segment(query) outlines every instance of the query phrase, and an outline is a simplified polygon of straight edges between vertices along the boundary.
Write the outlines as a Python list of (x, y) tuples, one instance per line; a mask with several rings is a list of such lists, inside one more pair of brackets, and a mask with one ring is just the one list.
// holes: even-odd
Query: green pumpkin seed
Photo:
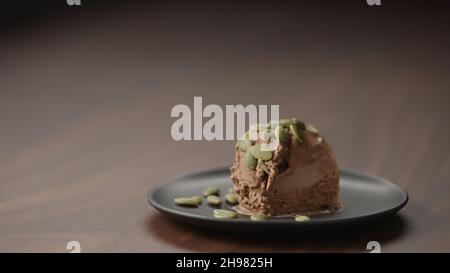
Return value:
[(295, 118), (292, 119), (292, 124), (296, 125), (299, 130), (305, 130), (305, 125), (304, 123), (300, 121)]
[(287, 139), (288, 135), (288, 134), (282, 126), (277, 126), (275, 129), (275, 135), (277, 139), (281, 142), (283, 142)]
[(210, 186), (210, 187), (205, 188), (203, 192), (204, 196), (217, 195), (219, 194), (219, 188)]
[(308, 216), (304, 215), (298, 215), (295, 217), (295, 221), (303, 222), (305, 221), (309, 221), (310, 219)]
[(249, 150), (251, 153), (255, 158), (260, 159), (264, 161), (268, 160), (272, 158), (272, 151), (261, 151), (261, 145), (258, 143), (251, 147)]
[(213, 213), (213, 217), (221, 219), (225, 219), (234, 218), (234, 217), (226, 215), (214, 214)]
[(306, 130), (314, 134), (319, 134), (319, 130), (312, 125), (310, 124), (306, 126)]
[(233, 193), (227, 193), (225, 197), (228, 203), (232, 204), (236, 204), (238, 203), (237, 196)]
[(236, 215), (236, 212), (230, 210), (222, 209), (214, 209), (213, 212), (215, 214), (227, 214)]
[(252, 215), (251, 215), (250, 219), (254, 221), (266, 221), (267, 219), (267, 217), (265, 215), (261, 214), (254, 214)]
[(251, 148), (252, 142), (249, 140), (238, 140), (236, 144), (236, 145), (240, 150), (245, 152), (250, 146)]
[(236, 144), (236, 148), (237, 147), (243, 151), (246, 151), (248, 147), (252, 145), (252, 143), (250, 139), (249, 138), (249, 133), (247, 132), (239, 138)]
[(291, 132), (294, 137), (294, 139), (300, 142), (304, 142), (304, 136), (302, 131), (298, 129), (298, 127), (296, 125), (292, 124), (289, 127)]
[(279, 122), (279, 123), (281, 126), (286, 127), (290, 125), (291, 123), (292, 125), (292, 119), (281, 119)]
[(192, 199), (196, 201), (199, 206), (202, 202), (202, 197), (200, 196), (193, 196)]
[(222, 204), (222, 200), (217, 196), (213, 195), (209, 195), (208, 197), (207, 195), (207, 201), (209, 205), (218, 206), (220, 206)]
[(259, 159), (258, 162), (258, 166), (264, 170), (264, 173), (265, 171), (268, 175), (270, 171), (269, 170), (267, 166), (263, 161)]
[(233, 218), (237, 216), (237, 213), (236, 213), (232, 211), (220, 209), (215, 209), (213, 212), (213, 216), (217, 218)]
[(228, 193), (235, 193), (235, 192), (234, 188), (229, 188), (228, 191)]
[(198, 201), (192, 198), (182, 197), (179, 198), (175, 198), (174, 201), (176, 205), (183, 206), (198, 206)]
[(252, 154), (250, 150), (251, 150), (251, 148), (247, 150), (245, 159), (246, 165), (249, 169), (254, 170), (255, 170), (258, 162), (257, 160)]

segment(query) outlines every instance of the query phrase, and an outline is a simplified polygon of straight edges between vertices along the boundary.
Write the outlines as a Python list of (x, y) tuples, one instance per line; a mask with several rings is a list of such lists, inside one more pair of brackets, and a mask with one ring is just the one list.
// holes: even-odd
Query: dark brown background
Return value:
[[(382, 7), (370, 7), (362, 0), (342, 3), (328, 1), (235, 4), (197, 2), (193, 3), (146, 4), (142, 2), (99, 1), (94, 4), (82, 1), (82, 7), (67, 7), (64, 2), (9, 6), (2, 9), (0, 55), (0, 251), (65, 251), (66, 242), (73, 240), (81, 241), (82, 251), (213, 251), (364, 251), (367, 241), (379, 240), (384, 252), (450, 251), (450, 141), (449, 15), (448, 5), (435, 1), (384, 1)], [(166, 179), (181, 173), (229, 165), (233, 158), (233, 142), (174, 142), (170, 135), (170, 109), (177, 104), (192, 104), (194, 95), (203, 96), (204, 104), (280, 104), (281, 116), (296, 116), (316, 125), (335, 149), (340, 167), (351, 167), (382, 176), (396, 182), (410, 193), (410, 202), (397, 216), (358, 230), (324, 235), (293, 233), (269, 239), (248, 234), (232, 234), (198, 229), (176, 223), (150, 208), (146, 200), (146, 193)]]

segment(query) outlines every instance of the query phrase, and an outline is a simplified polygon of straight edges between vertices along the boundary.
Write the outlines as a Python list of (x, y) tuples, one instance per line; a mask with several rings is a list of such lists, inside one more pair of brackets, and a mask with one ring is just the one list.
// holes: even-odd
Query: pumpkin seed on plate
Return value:
[(196, 199), (185, 197), (181, 197), (179, 198), (175, 198), (174, 201), (176, 205), (183, 206), (198, 206), (199, 204)]
[(272, 151), (261, 151), (261, 145), (258, 143), (251, 147), (249, 150), (253, 156), (254, 157), (258, 159), (260, 159), (264, 161), (268, 160), (272, 158)]
[(202, 202), (202, 197), (200, 196), (193, 196), (192, 199), (196, 201), (198, 204), (199, 206)]
[(254, 221), (263, 221), (267, 220), (267, 217), (265, 215), (261, 214), (254, 214), (252, 215), (251, 215), (250, 219)]
[(295, 217), (295, 221), (302, 222), (311, 220), (310, 219), (308, 216), (304, 215), (298, 215)]
[(225, 197), (228, 203), (233, 204), (237, 204), (238, 202), (236, 195), (233, 193), (227, 193)]
[(204, 194), (204, 196), (217, 195), (219, 194), (219, 189), (218, 187), (214, 187), (210, 186), (206, 188), (205, 188), (203, 192)]
[(225, 215), (217, 214), (213, 214), (213, 217), (217, 218), (224, 219), (234, 218), (234, 216)]
[(251, 148), (247, 150), (245, 159), (246, 165), (249, 169), (253, 170), (256, 169), (256, 168), (258, 161), (252, 154), (250, 150), (251, 150)]
[(213, 195), (209, 195), (208, 197), (207, 195), (207, 200), (208, 204), (215, 206), (220, 206), (222, 204), (222, 200), (217, 196)]
[(237, 213), (236, 213), (232, 211), (220, 209), (215, 209), (213, 212), (213, 216), (217, 218), (233, 218), (237, 216)]
[(237, 214), (233, 211), (224, 209), (214, 209), (213, 212), (215, 214), (231, 214), (235, 215)]

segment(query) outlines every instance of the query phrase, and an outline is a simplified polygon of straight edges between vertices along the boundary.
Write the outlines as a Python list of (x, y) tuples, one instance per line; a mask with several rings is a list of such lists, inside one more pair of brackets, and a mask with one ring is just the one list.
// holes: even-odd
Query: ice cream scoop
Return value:
[[(233, 182), (236, 195), (239, 201), (238, 209), (242, 212), (253, 213), (276, 216), (303, 214), (308, 215), (333, 212), (342, 208), (339, 196), (339, 171), (334, 154), (331, 148), (315, 127), (311, 125), (306, 125), (294, 118), (257, 126), (257, 135), (264, 132), (265, 137), (248, 138), (249, 133), (246, 134), (247, 138), (239, 140), (236, 146), (235, 162), (231, 168), (231, 178)], [(272, 141), (277, 141), (277, 148), (272, 151), (262, 151), (261, 146)]]

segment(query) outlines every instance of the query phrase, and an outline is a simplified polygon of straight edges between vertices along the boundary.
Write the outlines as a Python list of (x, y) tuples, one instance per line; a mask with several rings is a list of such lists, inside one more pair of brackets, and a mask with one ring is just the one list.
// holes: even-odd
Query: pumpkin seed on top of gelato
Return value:
[(277, 126), (275, 129), (275, 135), (277, 139), (281, 142), (283, 142), (287, 139), (288, 135), (288, 134), (285, 129), (285, 128), (281, 126)]
[(315, 127), (312, 125), (310, 124), (306, 126), (306, 130), (314, 134), (319, 134), (319, 130)]
[(258, 162), (257, 158), (254, 157), (251, 152), (250, 150), (251, 149), (247, 150), (245, 157), (245, 162), (247, 167), (252, 170), (255, 170)]
[(304, 142), (304, 137), (303, 133), (295, 124), (291, 124), (289, 127), (290, 130), (295, 140), (299, 142)]
[(254, 157), (258, 159), (260, 159), (264, 161), (268, 160), (272, 158), (272, 151), (262, 151), (261, 149), (261, 145), (258, 143), (251, 147), (249, 150)]

